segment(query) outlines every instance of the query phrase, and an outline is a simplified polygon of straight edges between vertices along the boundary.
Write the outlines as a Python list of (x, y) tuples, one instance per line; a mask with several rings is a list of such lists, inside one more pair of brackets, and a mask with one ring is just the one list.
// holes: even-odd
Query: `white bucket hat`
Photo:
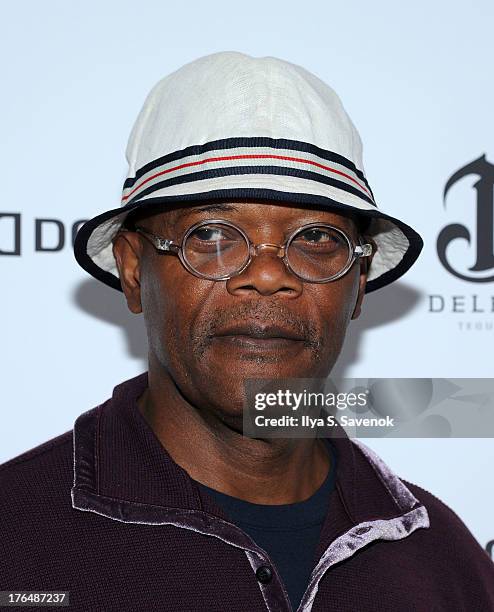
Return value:
[(146, 206), (183, 203), (201, 200), (237, 198), (259, 199), (320, 207), (367, 217), (371, 222), (365, 234), (372, 237), (377, 247), (367, 278), (366, 293), (382, 287), (403, 275), (416, 260), (424, 243), (417, 232), (405, 223), (378, 210), (370, 187), (364, 174), (361, 138), (336, 93), (318, 78), (300, 66), (272, 57), (255, 58), (238, 52), (221, 52), (202, 57), (186, 65), (159, 81), (150, 92), (131, 132), (126, 152), (129, 165), (120, 207), (109, 210), (86, 222), (77, 233), (74, 248), (77, 262), (93, 276), (111, 287), (122, 290), (112, 249), (112, 241), (130, 211)]

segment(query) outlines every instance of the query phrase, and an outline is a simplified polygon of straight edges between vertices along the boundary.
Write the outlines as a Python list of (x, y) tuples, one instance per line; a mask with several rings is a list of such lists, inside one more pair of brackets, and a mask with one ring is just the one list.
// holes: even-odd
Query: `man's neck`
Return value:
[(138, 408), (171, 458), (194, 479), (212, 488), (227, 494), (253, 503), (266, 504), (289, 504), (307, 499), (321, 486), (331, 469), (329, 452), (323, 441), (317, 438), (289, 439), (274, 438), (261, 440), (246, 437), (229, 426), (211, 410), (202, 410), (188, 402), (179, 391), (168, 374), (157, 377), (150, 372), (148, 387), (138, 401)]

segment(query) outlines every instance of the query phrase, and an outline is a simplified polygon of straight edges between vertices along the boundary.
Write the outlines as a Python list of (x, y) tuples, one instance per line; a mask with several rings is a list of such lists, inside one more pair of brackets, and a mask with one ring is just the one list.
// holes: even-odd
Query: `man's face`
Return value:
[[(194, 405), (216, 411), (223, 419), (235, 421), (241, 415), (244, 396), (244, 380), (251, 378), (326, 378), (334, 366), (341, 349), (348, 323), (359, 315), (366, 279), (366, 261), (357, 261), (344, 276), (332, 282), (320, 284), (302, 281), (289, 271), (281, 259), (271, 252), (260, 252), (242, 273), (225, 281), (204, 280), (191, 274), (174, 255), (157, 253), (154, 248), (141, 234), (124, 232), (114, 240), (114, 250), (126, 299), (132, 312), (143, 312), (148, 336), (150, 366), (165, 368), (185, 398)], [(288, 236), (301, 225), (314, 222), (329, 223), (344, 230), (353, 241), (357, 241), (357, 229), (352, 219), (331, 211), (257, 202), (230, 201), (222, 203), (209, 202), (167, 210), (139, 220), (138, 226), (179, 243), (186, 230), (193, 224), (206, 219), (222, 219), (233, 222), (244, 230), (254, 244), (266, 243), (283, 244)]]

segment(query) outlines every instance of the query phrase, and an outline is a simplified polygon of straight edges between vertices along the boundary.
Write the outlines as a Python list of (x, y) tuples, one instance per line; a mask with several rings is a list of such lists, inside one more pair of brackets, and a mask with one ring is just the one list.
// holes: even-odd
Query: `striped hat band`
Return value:
[(133, 178), (128, 178), (124, 184), (122, 206), (172, 186), (191, 182), (220, 177), (242, 175), (257, 174), (291, 176), (341, 189), (360, 198), (369, 204), (375, 206), (372, 192), (363, 173), (349, 160), (333, 152), (323, 150), (310, 144), (283, 139), (257, 138), (231, 138), (196, 146), (164, 156), (149, 163), (139, 170)]

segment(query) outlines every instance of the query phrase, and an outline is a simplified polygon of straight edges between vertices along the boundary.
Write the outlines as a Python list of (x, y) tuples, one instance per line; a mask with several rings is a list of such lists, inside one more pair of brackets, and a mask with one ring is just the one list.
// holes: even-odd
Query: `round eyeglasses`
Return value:
[(282, 260), (291, 273), (306, 282), (323, 283), (332, 281), (344, 275), (358, 258), (372, 254), (372, 244), (362, 244), (360, 237), (359, 245), (355, 245), (343, 230), (328, 224), (312, 223), (300, 227), (291, 234), (283, 245), (265, 243), (254, 245), (242, 229), (229, 221), (218, 219), (200, 221), (192, 226), (185, 232), (180, 244), (149, 232), (138, 226), (133, 230), (143, 235), (155, 248), (158, 252), (176, 254), (186, 269), (197, 277), (218, 281), (226, 280), (243, 272), (248, 266), (254, 257), (263, 251), (271, 251)]

